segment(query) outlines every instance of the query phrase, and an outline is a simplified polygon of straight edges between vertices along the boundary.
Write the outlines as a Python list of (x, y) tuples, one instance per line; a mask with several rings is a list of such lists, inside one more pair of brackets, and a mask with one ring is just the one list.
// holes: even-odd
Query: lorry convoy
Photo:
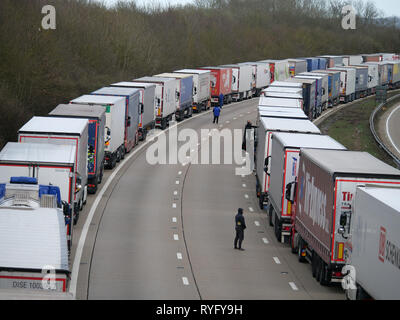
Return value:
[[(53, 291), (65, 292), (68, 285), (73, 228), (86, 201), (88, 193), (96, 193), (105, 169), (113, 169), (153, 128), (166, 129), (173, 118), (178, 121), (192, 116), (192, 111), (201, 112), (214, 106), (259, 96), (256, 139), (256, 186), (260, 207), (269, 211), (269, 220), (279, 241), (289, 243), (300, 262), (310, 261), (313, 276), (323, 285), (338, 281), (349, 281), (347, 297), (352, 299), (367, 298), (383, 299), (399, 298), (398, 283), (394, 281), (381, 284), (388, 287), (386, 291), (370, 282), (368, 265), (377, 250), (380, 256), (370, 265), (398, 279), (396, 253), (399, 245), (394, 231), (399, 222), (397, 201), (400, 184), (400, 171), (386, 165), (368, 154), (350, 151), (330, 137), (321, 135), (320, 131), (312, 122), (327, 108), (372, 94), (377, 86), (385, 85), (391, 89), (400, 87), (399, 57), (396, 53), (352, 56), (328, 56), (280, 60), (266, 60), (182, 70), (112, 84), (57, 107), (46, 116), (33, 118), (18, 131), (18, 143), (8, 143), (0, 153), (0, 227), (11, 231), (0, 235), (0, 289), (32, 289), (43, 292), (43, 271), (38, 268), (46, 263), (56, 266), (56, 287)], [(18, 261), (11, 250), (24, 253), (24, 261)], [(14, 235), (21, 232), (26, 236), (16, 241)], [(31, 229), (21, 227), (21, 220), (31, 225)], [(357, 273), (345, 273), (346, 269), (354, 268)], [(25, 246), (32, 238), (36, 242), (30, 246)], [(52, 241), (54, 246), (48, 247), (48, 241)], [(382, 212), (382, 216), (377, 217), (376, 211)]]

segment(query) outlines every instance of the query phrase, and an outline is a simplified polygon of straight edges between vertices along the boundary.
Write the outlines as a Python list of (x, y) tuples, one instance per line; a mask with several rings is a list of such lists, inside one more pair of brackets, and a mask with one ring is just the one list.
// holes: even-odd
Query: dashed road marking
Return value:
[(264, 238), (262, 239), (265, 244), (269, 244), (269, 242), (267, 238)]
[(179, 185), (180, 184), (179, 180), (176, 180), (176, 185)]
[(242, 187), (245, 188), (248, 186), (246, 184), (242, 184)]
[(254, 212), (254, 209), (251, 207), (249, 207), (249, 211), (252, 212)]
[(177, 253), (177, 258), (178, 260), (182, 260), (183, 258), (182, 253), (177, 252), (179, 253)]
[(257, 221), (254, 222), (257, 227), (261, 226), (259, 225), (261, 224)]
[(177, 208), (177, 204), (175, 203), (173, 203), (172, 206), (173, 208)]
[(245, 194), (245, 198), (248, 199), (249, 199), (249, 195), (247, 194)]
[(184, 285), (188, 286), (189, 284), (188, 278), (186, 277), (182, 277), (183, 283)]
[(295, 283), (293, 282), (289, 282), (290, 287), (291, 285), (292, 290), (297, 291), (299, 290)]
[(174, 191), (174, 195), (178, 195), (178, 191)]
[(174, 234), (174, 236), (173, 236), (175, 241), (178, 241), (179, 239), (179, 238), (178, 234)]
[(278, 257), (273, 257), (274, 260), (276, 264), (281, 264), (281, 263)]
[(173, 217), (172, 220), (173, 223), (177, 223), (177, 218), (175, 217)]
[(179, 170), (178, 175), (181, 175), (182, 173), (182, 171), (180, 171)]

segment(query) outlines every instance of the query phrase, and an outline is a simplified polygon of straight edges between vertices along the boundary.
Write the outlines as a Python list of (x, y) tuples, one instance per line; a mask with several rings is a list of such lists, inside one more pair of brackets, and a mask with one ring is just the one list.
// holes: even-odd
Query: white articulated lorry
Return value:
[(257, 97), (260, 96), (261, 91), (269, 85), (271, 81), (270, 76), (269, 63), (255, 62), (247, 62), (242, 64), (252, 65), (253, 69), (253, 73), (255, 74), (255, 85), (253, 95)]
[(400, 187), (372, 185), (357, 186), (353, 202), (349, 243), (348, 248), (352, 249), (347, 256), (346, 266), (341, 272), (347, 275), (344, 277), (346, 297), (352, 300), (374, 299), (379, 300), (400, 300), (400, 237), (399, 233), (400, 227)]
[[(294, 186), (297, 180), (299, 170), (300, 152), (301, 148), (330, 149), (334, 149), (345, 150), (346, 148), (335, 140), (328, 136), (312, 134), (292, 133), (274, 133), (272, 136), (272, 144), (271, 159), (266, 169), (270, 174), (269, 203), (269, 213), (270, 225), (274, 225), (275, 234), (279, 242), (288, 242), (291, 234), (291, 220), (294, 208), (292, 199), (295, 192)], [(287, 197), (288, 193), (291, 197)]]
[(122, 97), (108, 96), (85, 95), (69, 102), (73, 105), (77, 105), (102, 106), (106, 111), (106, 125), (104, 134), (105, 136), (105, 149), (104, 164), (106, 169), (113, 169), (122, 158), (123, 148), (124, 150), (125, 120), (126, 99)]
[(321, 134), (320, 130), (310, 121), (305, 116), (305, 119), (298, 119), (288, 118), (284, 113), (280, 118), (276, 117), (261, 117), (257, 132), (257, 143), (256, 162), (257, 184), (256, 190), (259, 201), (260, 208), (263, 209), (264, 205), (268, 203), (268, 194), (270, 186), (270, 174), (269, 165), (272, 154), (272, 135), (277, 132), (305, 133), (316, 134)]
[[(56, 293), (60, 299), (60, 293), (66, 293), (70, 273), (69, 264), (69, 253), (67, 239), (67, 228), (68, 216), (70, 212), (68, 204), (63, 207), (58, 187), (38, 184), (37, 179), (25, 177), (12, 177), (9, 183), (0, 183), (0, 299), (3, 298), (3, 290), (9, 293), (13, 292), (18, 295), (22, 293), (34, 299), (38, 298), (43, 291)], [(51, 293), (48, 298), (52, 298)]]
[(333, 67), (335, 68), (327, 69), (330, 70), (340, 71), (341, 73), (340, 78), (341, 82), (340, 91), (340, 102), (346, 103), (351, 102), (355, 100), (356, 84), (356, 70), (351, 68)]
[(73, 194), (72, 199), (74, 206), (75, 219), (79, 219), (79, 211), (83, 209), (83, 205), (86, 204), (87, 195), (88, 173), (88, 119), (59, 118), (39, 117), (34, 117), (24, 125), (18, 132), (18, 141), (21, 143), (37, 143), (63, 145), (72, 145), (75, 149), (75, 156), (76, 170), (73, 179)]
[(211, 105), (211, 70), (191, 69), (183, 69), (181, 70), (174, 71), (174, 73), (178, 73), (187, 74), (193, 76), (193, 109), (196, 113), (200, 113), (201, 111), (210, 109)]
[[(341, 282), (343, 278), (342, 270), (345, 265), (345, 257), (351, 248), (349, 241), (352, 225), (358, 218), (352, 217), (352, 208), (357, 187), (372, 184), (389, 187), (400, 186), (400, 171), (388, 165), (365, 152), (332, 150), (301, 149), (299, 171), (295, 204), (296, 209), (292, 217), (292, 226), (291, 245), (293, 252), (297, 252), (300, 262), (307, 261), (311, 264), (312, 274), (321, 285), (327, 285), (333, 282)], [(384, 217), (380, 217), (381, 211), (374, 212), (377, 221), (384, 222)], [(372, 236), (380, 225), (371, 225), (370, 230)], [(353, 249), (359, 250), (359, 244), (353, 243)], [(371, 279), (377, 280), (376, 274), (370, 273)], [(375, 256), (378, 260), (379, 252), (376, 248)], [(379, 236), (375, 234), (377, 243)], [(378, 277), (385, 277), (384, 273)], [(369, 210), (375, 207), (369, 206)], [(368, 244), (363, 240), (363, 244)]]
[(224, 65), (220, 67), (232, 68), (232, 96), (233, 100), (238, 101), (242, 101), (243, 99), (247, 99), (252, 97), (254, 79), (253, 78), (253, 67), (250, 65), (242, 65), (236, 64), (232, 65)]

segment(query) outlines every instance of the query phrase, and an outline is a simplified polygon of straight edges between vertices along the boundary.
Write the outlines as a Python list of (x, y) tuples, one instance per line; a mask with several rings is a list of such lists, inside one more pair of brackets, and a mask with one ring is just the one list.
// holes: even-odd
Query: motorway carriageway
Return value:
[[(299, 263), (288, 246), (278, 243), (268, 222), (267, 214), (259, 209), (255, 188), (256, 181), (254, 175), (244, 177), (235, 175), (236, 165), (149, 165), (146, 160), (146, 150), (153, 143), (148, 135), (148, 142), (140, 145), (127, 156), (114, 172), (106, 172), (102, 187), (95, 196), (89, 196), (87, 204), (75, 229), (72, 257), (73, 269), (70, 291), (77, 299), (198, 300), (227, 300), (312, 299), (345, 299), (341, 286), (323, 287), (312, 278), (310, 265)], [(212, 113), (206, 112), (178, 124), (178, 129), (191, 128), (198, 131), (205, 128), (228, 129), (243, 129), (247, 120), (256, 121), (258, 99), (252, 99), (222, 107), (219, 125), (212, 124)], [(244, 208), (247, 227), (243, 244), (244, 252), (233, 249), (234, 231), (234, 217), (239, 207)]]

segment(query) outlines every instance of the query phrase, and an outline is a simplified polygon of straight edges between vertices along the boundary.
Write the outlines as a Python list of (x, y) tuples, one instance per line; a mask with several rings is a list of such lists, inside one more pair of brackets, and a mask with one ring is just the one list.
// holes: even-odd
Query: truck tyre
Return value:
[(121, 149), (120, 147), (117, 151), (116, 158), (116, 162), (119, 163), (121, 159)]
[(282, 234), (281, 227), (279, 221), (279, 220), (276, 213), (274, 215), (275, 218), (274, 223), (274, 229), (276, 237), (279, 243), (280, 241), (281, 243)]
[(165, 118), (164, 117), (161, 121), (161, 129), (164, 130), (166, 129), (167, 125), (167, 119)]
[(98, 183), (96, 184), (101, 184), (102, 182), (104, 171), (104, 163), (101, 168), (100, 173), (98, 179)]
[(306, 261), (306, 259), (301, 255), (304, 244), (304, 243), (303, 239), (299, 236), (298, 247), (298, 261), (301, 263), (305, 263)]
[(125, 147), (122, 147), (121, 150), (121, 159), (122, 161), (125, 157), (126, 151)]
[(322, 286), (328, 286), (330, 282), (329, 276), (329, 272), (327, 264), (323, 261), (321, 259), (321, 270), (320, 275), (321, 273), (320, 280), (321, 281), (319, 281)]
[(316, 256), (316, 278), (317, 282), (320, 282), (321, 281), (322, 271), (322, 261), (319, 256)]
[(111, 169), (114, 169), (117, 163), (117, 155), (115, 154), (112, 155), (111, 165)]
[(88, 193), (91, 194), (95, 194), (97, 192), (98, 186), (98, 182), (99, 178), (95, 179), (94, 178), (93, 184), (94, 186), (89, 189), (88, 188)]
[(269, 224), (272, 228), (273, 224), (273, 209), (271, 204), (269, 204), (269, 215), (268, 213), (269, 219)]

